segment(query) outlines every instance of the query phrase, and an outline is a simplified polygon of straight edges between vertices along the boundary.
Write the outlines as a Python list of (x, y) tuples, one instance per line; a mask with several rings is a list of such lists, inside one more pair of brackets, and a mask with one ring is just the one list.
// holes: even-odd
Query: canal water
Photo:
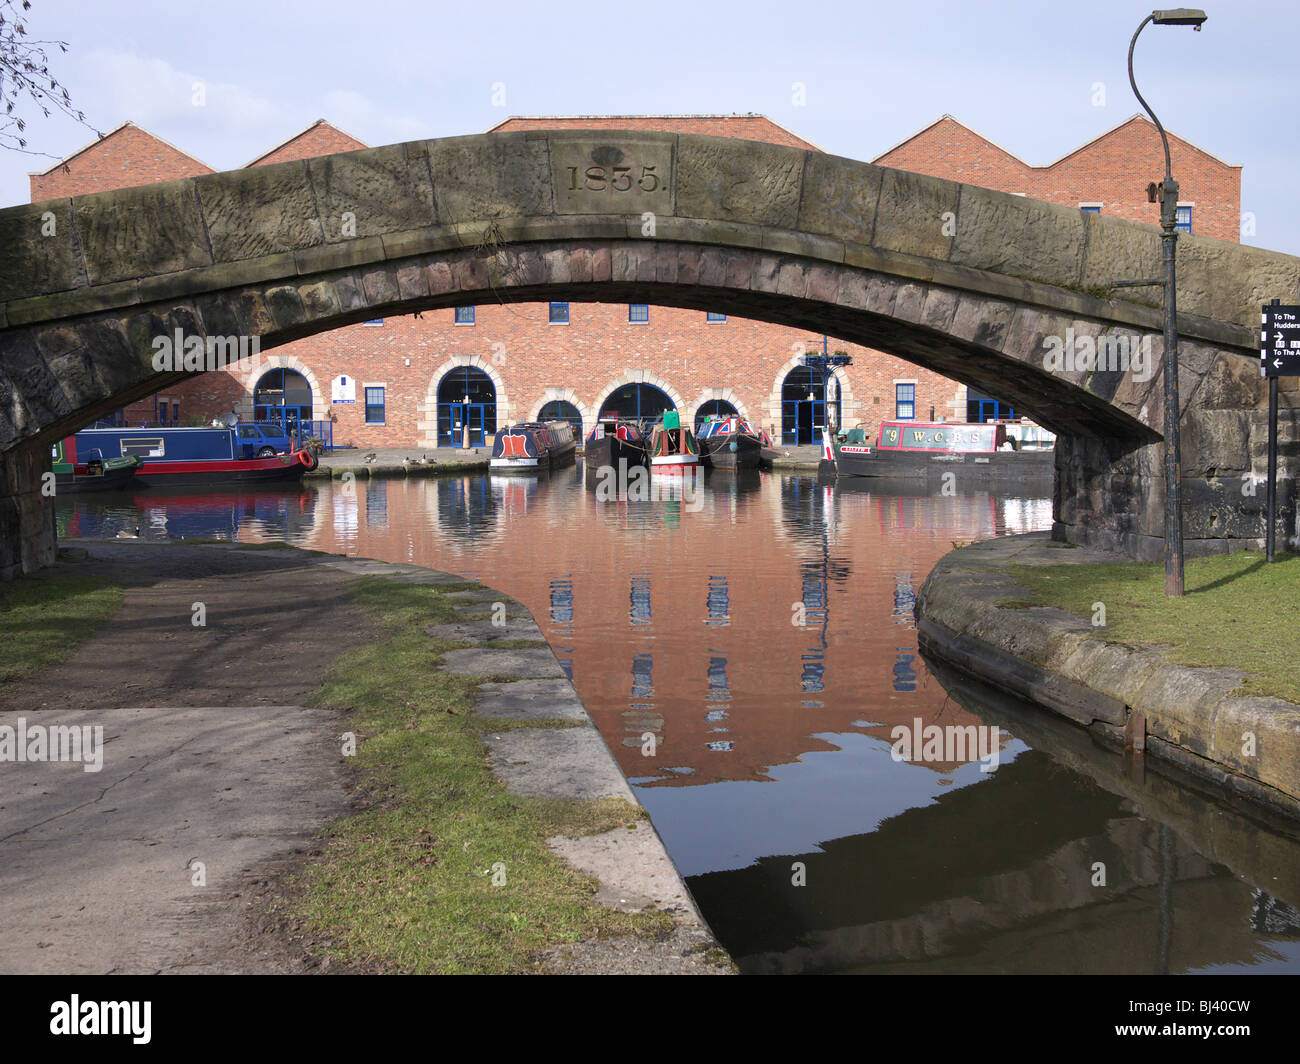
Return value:
[(613, 499), (584, 488), (580, 466), (543, 478), (467, 477), (306, 483), (291, 489), (77, 496), (57, 503), (59, 535), (99, 537), (138, 529), (144, 538), (218, 537), (250, 542), (282, 540), (299, 546), (447, 570), (512, 595), (531, 609), (722, 943), (749, 972), (1300, 972), (1300, 848), (1294, 828), (1214, 801), (1190, 781), (1134, 766), (1080, 730), (921, 659), (912, 611), (916, 591), (937, 559), (961, 542), (1050, 527), (1049, 498), (942, 494), (876, 481), (827, 488), (804, 475), (710, 473), (698, 495), (668, 488), (649, 499)]

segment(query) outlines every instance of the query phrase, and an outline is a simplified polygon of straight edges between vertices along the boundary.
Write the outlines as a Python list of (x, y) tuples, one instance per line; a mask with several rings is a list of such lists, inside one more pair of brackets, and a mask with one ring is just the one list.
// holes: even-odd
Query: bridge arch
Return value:
[[(197, 372), (190, 365), (156, 361), (155, 340), (176, 334), (220, 340), (255, 336), (263, 349), (371, 318), (488, 301), (646, 302), (759, 319), (876, 348), (1006, 399), (1058, 433), (1055, 531), (1063, 538), (1160, 555), (1162, 482), (1157, 444), (1162, 420), (1160, 373), (1046, 360), (1051, 341), (1131, 340), (1158, 365), (1162, 321), (1158, 308), (1100, 297), (1099, 284), (1159, 274), (1159, 232), (1146, 226), (804, 150), (685, 134), (575, 130), (495, 134), (415, 142), (0, 210), (0, 539), (0, 577), (49, 562), (53, 548), (53, 511), (37, 489), (53, 441), (100, 415)], [(1275, 293), (1300, 289), (1300, 259), (1186, 236), (1179, 241), (1185, 500), (1190, 552), (1259, 540), (1257, 504), (1240, 500), (1240, 479), (1259, 450), (1258, 304)], [(503, 384), (486, 358), (467, 356), (497, 384), (500, 418), (511, 416)], [(427, 433), (436, 423), (436, 382), (436, 373), (420, 413)], [(42, 236), (47, 214), (55, 215), (57, 239)]]

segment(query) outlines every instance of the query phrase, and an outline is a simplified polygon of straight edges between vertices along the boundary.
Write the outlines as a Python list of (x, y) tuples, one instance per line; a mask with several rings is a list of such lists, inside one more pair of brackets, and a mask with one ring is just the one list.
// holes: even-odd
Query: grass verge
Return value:
[(1241, 552), (1186, 561), (1182, 599), (1165, 597), (1163, 565), (1139, 563), (1009, 567), (1009, 575), (1034, 596), (1032, 602), (1017, 601), (1016, 605), (1051, 605), (1091, 620), (1099, 603), (1105, 607), (1105, 625), (1096, 631), (1109, 642), (1168, 647), (1168, 660), (1182, 665), (1233, 668), (1249, 673), (1239, 692), (1246, 695), (1272, 696), (1300, 703), (1300, 657), (1295, 652), (1293, 633), (1300, 627), (1300, 556), (1283, 554), (1270, 566), (1259, 553)]
[(348, 727), (357, 734), (356, 783), (370, 798), (369, 808), (330, 827), (322, 854), (307, 866), (291, 905), (299, 919), (331, 940), (330, 956), (354, 967), (417, 973), (516, 973), (536, 970), (535, 954), (549, 947), (606, 934), (658, 935), (671, 929), (671, 918), (662, 913), (627, 914), (594, 903), (595, 881), (571, 868), (546, 847), (547, 836), (594, 834), (635, 823), (644, 813), (621, 799), (567, 803), (510, 796), (489, 769), (480, 730), (497, 724), (471, 717), (473, 679), (450, 675), (435, 667), (439, 652), (453, 645), (429, 639), (422, 630), (457, 617), (439, 589), (367, 577), (353, 586), (353, 600), (379, 622), (384, 636), (339, 658), (328, 675), (316, 703), (350, 710)]
[(23, 577), (0, 585), (0, 641), (5, 649), (0, 663), (0, 684), (15, 683), (68, 657), (79, 644), (96, 632), (122, 604), (122, 589), (104, 577), (64, 572), (55, 572)]

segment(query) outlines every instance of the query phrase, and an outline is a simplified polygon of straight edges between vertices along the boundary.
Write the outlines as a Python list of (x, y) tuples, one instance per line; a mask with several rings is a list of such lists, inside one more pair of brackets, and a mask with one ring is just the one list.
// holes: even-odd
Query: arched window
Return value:
[(636, 383), (622, 386), (606, 398), (599, 411), (597, 419), (612, 416), (632, 420), (658, 420), (666, 410), (676, 410), (675, 404), (661, 388), (645, 383)]
[[(820, 372), (806, 366), (797, 366), (786, 375), (782, 388), (782, 442), (786, 444), (815, 444), (820, 442), (827, 415), (826, 387), (822, 380)], [(833, 424), (840, 425), (838, 381), (831, 385), (833, 397), (830, 403)]]
[(495, 387), (490, 377), (482, 370), (472, 367), (457, 367), (446, 374), (439, 383), (437, 391), (438, 433), (438, 446), (461, 447), (467, 438), (470, 447), (484, 446), (486, 436), (495, 434), (497, 428)]
[(292, 369), (279, 368), (268, 371), (258, 381), (254, 389), (254, 419), (260, 421), (272, 421), (282, 424), (288, 434), (292, 435), (299, 432), (298, 425), (311, 421), (313, 397), (311, 386), (302, 374)]
[(567, 422), (574, 426), (576, 436), (580, 439), (582, 435), (583, 426), (581, 414), (576, 406), (569, 402), (561, 400), (554, 400), (544, 404), (538, 414), (539, 422), (560, 421)]
[(706, 418), (711, 417), (716, 420), (740, 416), (739, 412), (733, 404), (724, 400), (715, 399), (702, 404), (695, 413), (695, 426), (697, 434), (700, 426)]

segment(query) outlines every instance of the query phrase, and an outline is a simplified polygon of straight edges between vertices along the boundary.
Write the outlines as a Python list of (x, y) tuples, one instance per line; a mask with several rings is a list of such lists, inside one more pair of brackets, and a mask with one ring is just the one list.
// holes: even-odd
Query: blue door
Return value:
[[(439, 407), (439, 429), (438, 442), (439, 446), (462, 447), (464, 425), (469, 424), (469, 447), (476, 447), (485, 445), (488, 403), (441, 403)], [(494, 414), (496, 404), (492, 404)]]

